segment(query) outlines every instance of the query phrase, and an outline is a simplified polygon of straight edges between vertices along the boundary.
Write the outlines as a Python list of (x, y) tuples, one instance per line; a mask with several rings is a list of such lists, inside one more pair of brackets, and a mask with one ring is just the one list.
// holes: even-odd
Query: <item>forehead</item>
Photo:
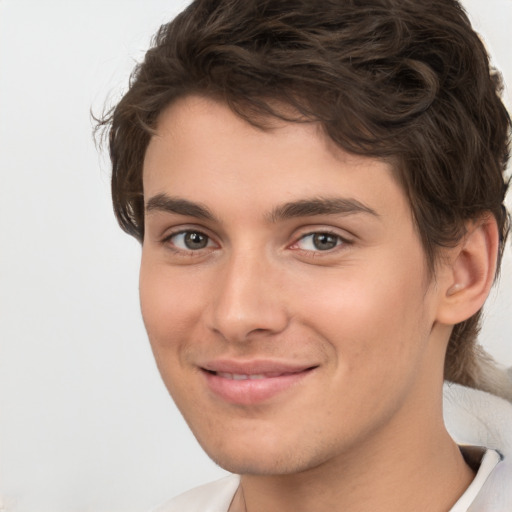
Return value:
[(153, 186), (196, 184), (208, 182), (212, 185), (234, 183), (250, 192), (267, 177), (272, 183), (272, 189), (282, 186), (280, 192), (286, 194), (302, 187), (303, 194), (317, 188), (335, 186), (342, 176), (359, 174), (359, 181), (368, 191), (379, 192), (381, 184), (377, 184), (376, 177), (380, 176), (397, 184), (391, 163), (375, 158), (351, 154), (341, 149), (325, 133), (321, 124), (316, 122), (286, 122), (279, 119), (266, 119), (264, 128), (254, 126), (235, 114), (224, 103), (200, 96), (189, 96), (176, 101), (163, 111), (159, 118), (156, 131), (149, 144), (145, 157), (143, 171), (145, 197), (154, 192)]

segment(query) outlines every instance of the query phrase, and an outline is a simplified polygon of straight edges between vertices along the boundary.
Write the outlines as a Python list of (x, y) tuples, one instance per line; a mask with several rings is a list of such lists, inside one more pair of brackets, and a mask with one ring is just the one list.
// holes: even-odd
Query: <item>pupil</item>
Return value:
[(207, 238), (206, 236), (196, 232), (190, 232), (185, 235), (185, 245), (190, 249), (201, 249), (207, 247)]
[(321, 250), (328, 250), (334, 248), (337, 244), (337, 237), (328, 234), (322, 233), (324, 234), (315, 234), (313, 238), (313, 242), (316, 249)]

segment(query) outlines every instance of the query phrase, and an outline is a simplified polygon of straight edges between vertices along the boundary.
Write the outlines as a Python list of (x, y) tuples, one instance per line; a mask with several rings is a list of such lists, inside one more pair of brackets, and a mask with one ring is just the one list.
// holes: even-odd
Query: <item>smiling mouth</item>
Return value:
[(303, 368), (284, 371), (239, 373), (235, 373), (224, 371), (218, 371), (202, 368), (202, 372), (206, 378), (207, 387), (216, 397), (221, 399), (226, 402), (239, 405), (255, 405), (269, 400), (282, 394), (286, 391), (291, 391), (301, 381), (312, 373), (313, 373), (317, 366)]
[[(259, 380), (273, 378), (281, 377), (301, 372), (276, 372), (256, 374), (239, 374), (223, 372), (217, 372), (205, 370), (212, 374), (225, 379), (235, 380), (239, 381), (244, 380)], [(306, 371), (314, 368), (310, 368), (300, 371)]]

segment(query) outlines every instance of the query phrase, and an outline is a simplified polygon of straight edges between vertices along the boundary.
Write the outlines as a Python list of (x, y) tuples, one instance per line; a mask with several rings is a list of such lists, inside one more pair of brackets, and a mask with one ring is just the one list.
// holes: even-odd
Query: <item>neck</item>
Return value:
[(474, 476), (470, 468), (466, 465), (458, 448), (448, 434), (443, 424), (441, 407), (439, 403), (434, 410), (424, 410), (419, 416), (417, 410), (412, 417), (405, 411), (351, 452), (338, 454), (322, 464), (297, 474), (287, 475), (243, 475), (238, 493), (233, 501), (230, 512), (309, 512), (318, 510), (364, 512), (378, 510), (382, 512), (403, 512), (413, 510), (420, 512), (444, 511), (450, 509), (469, 485)]

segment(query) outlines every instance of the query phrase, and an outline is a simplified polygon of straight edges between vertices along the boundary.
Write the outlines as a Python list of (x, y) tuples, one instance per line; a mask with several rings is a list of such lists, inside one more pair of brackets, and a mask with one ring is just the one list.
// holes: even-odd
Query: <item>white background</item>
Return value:
[[(140, 317), (137, 292), (139, 245), (118, 229), (110, 209), (108, 161), (96, 153), (91, 133), (90, 108), (99, 113), (108, 95), (114, 102), (126, 87), (128, 74), (149, 44), (150, 36), (186, 4), (186, 0), (0, 0), (0, 504), (0, 510), (27, 512), (140, 512), (187, 488), (224, 473), (203, 455), (166, 393), (155, 368)], [(511, 32), (512, 0), (468, 0), (463, 2), (487, 43), (508, 84), (512, 84)], [(512, 249), (509, 245), (499, 290), (491, 296), (482, 341), (489, 351), (505, 365), (512, 365)], [(509, 89), (506, 93), (509, 109), (512, 95)]]

